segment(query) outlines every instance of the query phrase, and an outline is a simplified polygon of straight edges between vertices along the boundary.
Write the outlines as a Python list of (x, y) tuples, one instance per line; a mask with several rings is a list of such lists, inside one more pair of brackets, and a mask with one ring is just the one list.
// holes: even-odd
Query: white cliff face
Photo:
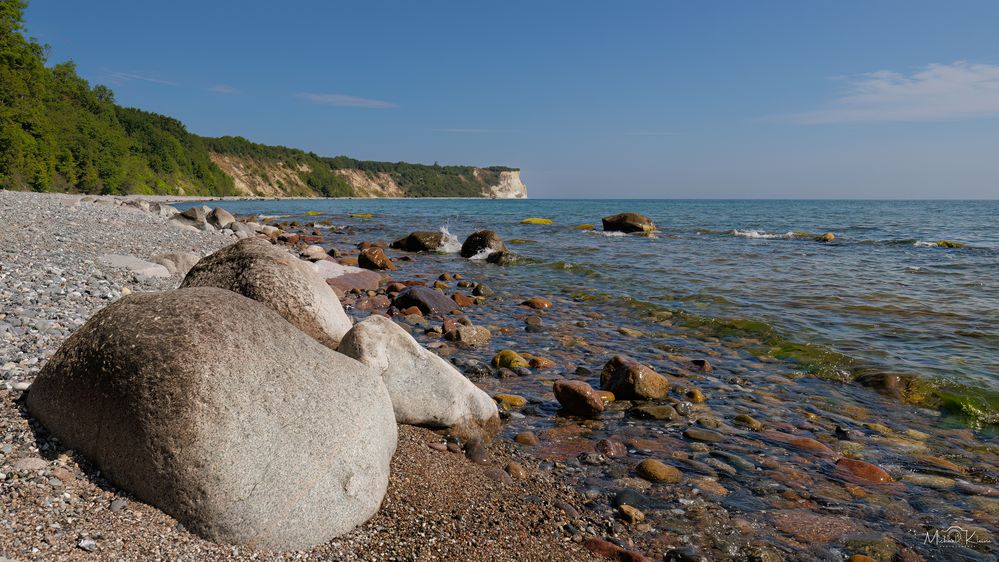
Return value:
[(520, 177), (520, 171), (505, 171), (500, 173), (499, 182), (495, 185), (486, 188), (483, 193), (484, 197), (500, 198), (521, 199), (527, 198), (527, 189)]

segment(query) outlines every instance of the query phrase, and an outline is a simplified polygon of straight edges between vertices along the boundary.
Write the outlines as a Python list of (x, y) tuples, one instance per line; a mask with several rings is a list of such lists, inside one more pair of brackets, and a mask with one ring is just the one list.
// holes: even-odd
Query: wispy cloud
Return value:
[(217, 84), (209, 87), (208, 90), (215, 93), (226, 94), (232, 95), (242, 93), (234, 87), (224, 84)]
[(313, 103), (325, 105), (379, 109), (395, 108), (399, 106), (392, 102), (338, 94), (322, 93), (312, 93), (304, 92), (295, 94), (295, 96)]
[(803, 124), (820, 124), (850, 122), (901, 122), (946, 121), (975, 118), (999, 117), (999, 66), (958, 61), (951, 64), (931, 64), (908, 75), (888, 70), (834, 78), (847, 84), (845, 93), (825, 108), (783, 116), (782, 120)]
[(132, 72), (114, 71), (107, 71), (108, 79), (112, 84), (121, 84), (132, 81), (141, 81), (163, 85), (176, 86), (176, 82), (170, 81), (155, 77)]
[(443, 128), (439, 129), (434, 129), (435, 132), (465, 134), (480, 134), (503, 133), (516, 132), (509, 130), (490, 129), (476, 128)]

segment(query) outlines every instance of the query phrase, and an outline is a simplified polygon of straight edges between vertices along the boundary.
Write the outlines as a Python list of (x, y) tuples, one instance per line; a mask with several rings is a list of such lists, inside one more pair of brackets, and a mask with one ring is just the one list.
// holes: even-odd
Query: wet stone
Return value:
[(641, 477), (652, 482), (676, 483), (680, 481), (682, 477), (682, 473), (676, 468), (654, 459), (645, 459), (637, 465), (636, 470), (637, 474)]
[(683, 432), (683, 434), (686, 438), (698, 441), (713, 443), (722, 441), (725, 439), (724, 435), (714, 431), (694, 427), (690, 427)]

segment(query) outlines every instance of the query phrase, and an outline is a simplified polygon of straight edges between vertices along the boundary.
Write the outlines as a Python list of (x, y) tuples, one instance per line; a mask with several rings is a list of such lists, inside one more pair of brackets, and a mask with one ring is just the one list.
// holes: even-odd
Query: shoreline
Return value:
[[(596, 382), (590, 368), (572, 370), (575, 365), (596, 367), (628, 341), (633, 348), (647, 345), (641, 331), (680, 329), (683, 323), (670, 312), (635, 309), (638, 314), (605, 317), (602, 303), (551, 292), (552, 308), (535, 312), (520, 304), (529, 294), (500, 288), (498, 294), (466, 307), (468, 325), (488, 327), (499, 346), (541, 352), (560, 366), (554, 371), (505, 372), (483, 366), (491, 351), (460, 346), (422, 315), (396, 316), (422, 344), (449, 359), (492, 396), (515, 395), (527, 405), (503, 405), (504, 430), (488, 451), (501, 464), (514, 461), (528, 468), (533, 492), (522, 495), (492, 481), (484, 469), (457, 455), (432, 450), (436, 434), (403, 428), (399, 451), (446, 465), (406, 472), (412, 457), (393, 467), (394, 488), (373, 520), (309, 556), (351, 559), (378, 537), (378, 553), (409, 557), (433, 557), (428, 551), (386, 550), (401, 546), (384, 530), (399, 524), (382, 518), (438, 509), (409, 496), (426, 480), (441, 486), (435, 495), (447, 496), (454, 487), (473, 494), (479, 517), (496, 515), (486, 507), (503, 497), (513, 502), (502, 507), (503, 514), (532, 512), (538, 496), (549, 523), (541, 526), (544, 541), (481, 553), (483, 558), (538, 559), (587, 559), (601, 545), (582, 542), (607, 539), (655, 558), (666, 553), (711, 556), (730, 551), (767, 560), (785, 559), (794, 552), (811, 559), (890, 548), (893, 560), (918, 560), (922, 550), (909, 534), (939, 521), (928, 519), (927, 492), (955, 505), (950, 510), (990, 537), (986, 528), (999, 521), (996, 482), (999, 448), (965, 430), (930, 427), (923, 423), (930, 413), (879, 397), (871, 389), (785, 373), (771, 358), (748, 363), (737, 347), (728, 349), (716, 334), (671, 340), (655, 367), (673, 382), (672, 396), (662, 400), (615, 399), (597, 420), (563, 415), (554, 408), (550, 384), (560, 376)], [(188, 237), (174, 244), (158, 226), (142, 222), (147, 215), (123, 206), (83, 203), (102, 218), (93, 235), (102, 253), (122, 247), (146, 260), (158, 251), (206, 241), (205, 252), (221, 241), (222, 234), (196, 232), (153, 220)], [(463, 280), (488, 276), (495, 266), (480, 266), (453, 255), (411, 254), (386, 250), (399, 267), (396, 280), (417, 280), (461, 293)], [(290, 225), (302, 217), (291, 216), (267, 223), (288, 233), (276, 242), (303, 251), (309, 243), (341, 249), (340, 262), (355, 261), (359, 246), (372, 245), (370, 230), (357, 239), (351, 226), (328, 226)], [(340, 300), (355, 317), (384, 309), (387, 289), (347, 290)], [(93, 473), (54, 452), (54, 458), (33, 482), (39, 485), (57, 469), (67, 467), (84, 487), (96, 484)], [(3, 398), (0, 420), (18, 434), (34, 434), (14, 414), (23, 400), (13, 388)], [(659, 460), (680, 474), (667, 483), (651, 480), (637, 466), (646, 460)], [(55, 252), (54, 241), (40, 241), (28, 231), (23, 242), (35, 256)], [(448, 536), (459, 542), (475, 535), (490, 543), (501, 539), (466, 526)], [(174, 539), (214, 554), (221, 552), (178, 530), (168, 531)], [(99, 229), (115, 228), (113, 214), (128, 218), (111, 244)], [(414, 548), (429, 544), (423, 527), (401, 541)], [(525, 430), (537, 432), (541, 444), (523, 447), (518, 439)], [(135, 276), (110, 272), (105, 281), (136, 285)], [(479, 555), (455, 550), (440, 552), (443, 558)], [(519, 515), (495, 524), (525, 525)], [(169, 282), (156, 279), (136, 288), (141, 290)], [(640, 507), (641, 520), (620, 505)], [(130, 239), (145, 226), (150, 238)], [(877, 509), (894, 501), (890, 517)], [(61, 543), (73, 555), (84, 556), (80, 549)], [(861, 472), (844, 476), (843, 464)], [(39, 276), (54, 275), (43, 262)], [(63, 208), (53, 205), (49, 217), (57, 217)], [(23, 375), (10, 380), (28, 380), (32, 364)], [(454, 522), (441, 512), (440, 525)], [(514, 534), (538, 535), (521, 527)], [(464, 272), (460, 282), (447, 272)], [(921, 502), (919, 514), (907, 502)]]

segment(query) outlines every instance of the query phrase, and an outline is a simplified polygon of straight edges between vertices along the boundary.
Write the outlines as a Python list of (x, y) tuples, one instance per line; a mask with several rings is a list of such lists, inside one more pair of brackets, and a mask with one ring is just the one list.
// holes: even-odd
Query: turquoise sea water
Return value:
[[(412, 231), (445, 228), (460, 240), (477, 229), (495, 229), (504, 239), (522, 241), (509, 247), (523, 258), (517, 265), (480, 270), (483, 279), (541, 295), (555, 293), (602, 295), (616, 299), (626, 297), (707, 318), (742, 318), (766, 323), (788, 340), (824, 346), (865, 365), (999, 392), (999, 201), (562, 200), (362, 200), (254, 201), (226, 202), (223, 206), (236, 214), (259, 214), (306, 222), (323, 218), (351, 228), (355, 240), (394, 240)], [(657, 237), (609, 236), (600, 231), (600, 217), (623, 211), (636, 211), (650, 216), (660, 228)], [(802, 233), (835, 233), (836, 241), (823, 244)], [(550, 217), (554, 225), (522, 225), (525, 217)], [(596, 224), (595, 233), (575, 229), (580, 223)], [(942, 239), (964, 245), (953, 249), (936, 245)], [(373, 219), (351, 218), (349, 213), (373, 213)], [(321, 212), (323, 216), (304, 216), (307, 211)]]

